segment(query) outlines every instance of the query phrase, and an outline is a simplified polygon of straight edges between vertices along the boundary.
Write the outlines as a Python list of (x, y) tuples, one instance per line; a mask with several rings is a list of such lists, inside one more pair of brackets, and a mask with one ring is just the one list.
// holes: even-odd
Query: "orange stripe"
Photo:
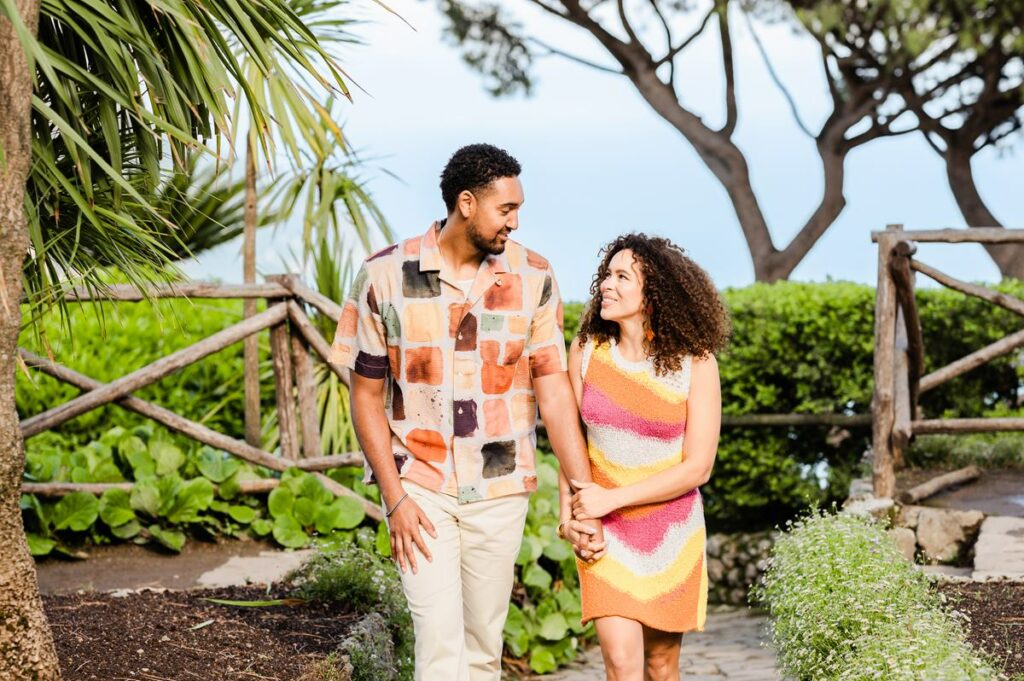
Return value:
[(686, 579), (677, 587), (652, 602), (639, 601), (628, 593), (589, 573), (585, 568), (580, 571), (580, 580), (582, 604), (582, 619), (584, 623), (597, 617), (618, 616), (636, 620), (647, 626), (661, 631), (680, 632), (703, 630), (706, 615), (707, 593), (703, 576), (704, 570), (702, 557)]
[(639, 414), (637, 406), (642, 404), (643, 418), (668, 423), (677, 423), (686, 417), (685, 406), (678, 404), (672, 404), (652, 391), (634, 382), (628, 384), (628, 394), (624, 389), (624, 376), (613, 367), (600, 360), (589, 363), (586, 382), (592, 384), (620, 408), (631, 413)]

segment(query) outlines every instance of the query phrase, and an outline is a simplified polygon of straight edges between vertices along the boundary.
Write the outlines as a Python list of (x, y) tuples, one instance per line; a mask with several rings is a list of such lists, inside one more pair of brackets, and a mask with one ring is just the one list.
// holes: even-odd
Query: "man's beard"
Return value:
[(504, 252), (506, 244), (500, 241), (497, 234), (492, 240), (487, 240), (479, 231), (475, 221), (470, 221), (467, 227), (467, 235), (474, 247), (483, 253), (493, 255), (499, 255)]

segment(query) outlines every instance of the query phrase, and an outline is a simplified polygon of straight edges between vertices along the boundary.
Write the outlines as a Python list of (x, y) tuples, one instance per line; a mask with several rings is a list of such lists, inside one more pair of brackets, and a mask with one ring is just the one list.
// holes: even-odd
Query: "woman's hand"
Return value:
[(559, 523), (557, 535), (573, 544), (573, 550), (577, 558), (588, 563), (594, 563), (606, 553), (607, 545), (600, 527), (600, 523), (584, 523), (569, 517), (570, 518)]
[(621, 507), (616, 489), (604, 488), (596, 483), (572, 481), (572, 485), (578, 489), (571, 499), (571, 506), (574, 519), (582, 521), (601, 518)]

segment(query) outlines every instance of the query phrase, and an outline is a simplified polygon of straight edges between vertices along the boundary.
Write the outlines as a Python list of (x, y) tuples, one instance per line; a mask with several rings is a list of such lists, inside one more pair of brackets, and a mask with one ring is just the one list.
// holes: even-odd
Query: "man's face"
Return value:
[(518, 227), (518, 212), (524, 201), (524, 195), (521, 183), (517, 177), (506, 177), (493, 181), (488, 187), (473, 194), (475, 202), (468, 220), (467, 233), (472, 243), (479, 251), (493, 255), (503, 254), (510, 233)]

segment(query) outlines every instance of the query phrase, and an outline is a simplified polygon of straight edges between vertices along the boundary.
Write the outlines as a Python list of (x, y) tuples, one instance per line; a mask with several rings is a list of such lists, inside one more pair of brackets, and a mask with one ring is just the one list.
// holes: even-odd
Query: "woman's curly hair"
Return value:
[(620, 251), (630, 249), (642, 273), (644, 306), (651, 308), (649, 323), (654, 338), (647, 342), (647, 353), (654, 361), (656, 372), (661, 375), (680, 369), (685, 356), (705, 357), (723, 349), (729, 338), (731, 327), (728, 313), (720, 296), (706, 272), (685, 254), (684, 250), (667, 239), (634, 232), (619, 237), (602, 249), (603, 258), (590, 287), (591, 299), (581, 320), (578, 337), (582, 345), (591, 337), (600, 343), (619, 338), (619, 324), (602, 319), (600, 315), (602, 296), (599, 286), (609, 273), (611, 260)]

